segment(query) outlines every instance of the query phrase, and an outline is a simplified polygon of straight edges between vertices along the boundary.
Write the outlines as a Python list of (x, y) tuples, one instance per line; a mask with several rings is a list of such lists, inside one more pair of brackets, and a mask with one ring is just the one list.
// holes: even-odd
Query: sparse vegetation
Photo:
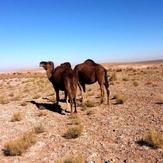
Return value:
[(29, 131), (31, 132), (26, 133), (21, 137), (14, 140), (12, 140), (8, 142), (4, 145), (4, 149), (3, 150), (5, 155), (9, 156), (13, 156), (20, 155), (25, 151), (33, 144), (36, 142), (36, 133)]
[(46, 116), (47, 115), (47, 111), (45, 110), (39, 110), (38, 114), (36, 115), (40, 117), (42, 116)]
[(149, 144), (155, 148), (163, 148), (163, 132), (160, 132), (156, 130), (154, 130), (152, 131), (147, 134), (146, 135), (144, 140), (149, 143)]
[(20, 99), (20, 95), (16, 95), (13, 97), (9, 99), (12, 101), (19, 101)]
[(42, 124), (38, 124), (40, 125), (35, 126), (33, 129), (36, 134), (39, 134), (44, 132), (45, 130), (45, 129)]
[(19, 105), (24, 106), (28, 105), (26, 104), (28, 103), (24, 101)]
[(89, 116), (93, 115), (94, 113), (95, 115), (95, 110), (90, 109), (92, 110), (87, 110), (86, 114)]
[(83, 107), (94, 107), (94, 103), (91, 101), (87, 100), (83, 102)]
[(6, 156), (13, 156), (20, 155), (24, 152), (30, 147), (34, 144), (36, 143), (37, 138), (37, 134), (39, 134), (43, 132), (44, 132), (42, 125), (40, 126), (40, 125), (33, 128), (33, 129), (25, 133), (21, 137), (14, 140), (8, 141), (10, 142), (5, 143), (3, 151)]
[(136, 86), (140, 85), (139, 84), (137, 81), (133, 81), (133, 85)]
[(4, 104), (2, 105), (9, 103), (9, 100), (5, 97), (1, 96), (0, 99), (0, 104)]
[(11, 119), (11, 122), (20, 121), (22, 120), (22, 116), (20, 112), (15, 112), (17, 113), (14, 113)]
[(63, 137), (67, 139), (71, 139), (78, 138), (80, 136), (81, 136), (83, 130), (83, 126), (81, 125), (75, 125), (70, 127), (69, 127), (67, 131), (63, 136)]
[(76, 115), (71, 115), (70, 117), (71, 121), (71, 122), (67, 124), (71, 125), (77, 125), (81, 124), (81, 119)]
[(163, 148), (163, 132), (161, 132), (157, 130), (153, 130), (151, 131), (146, 134), (145, 134), (144, 138), (136, 142), (140, 145), (143, 146), (143, 145), (148, 146), (155, 149), (158, 148)]
[[(2, 151), (0, 157), (3, 162), (13, 162), (17, 160), (20, 162), (26, 161), (31, 162), (38, 162), (38, 160), (43, 160), (47, 162), (52, 159), (59, 160), (58, 163), (74, 163), (90, 161), (100, 162), (106, 160), (118, 162), (118, 161), (127, 162), (122, 158), (129, 159), (126, 161), (141, 162), (162, 162), (162, 136), (161, 115), (163, 106), (162, 81), (163, 70), (158, 68), (158, 72), (152, 68), (148, 69), (136, 65), (134, 69), (128, 69), (126, 65), (122, 66), (122, 71), (115, 71), (119, 67), (107, 65), (105, 66), (110, 68), (109, 75), (115, 74), (116, 78), (112, 81), (109, 80), (110, 87), (110, 98), (114, 98), (110, 101), (110, 105), (99, 105), (101, 96), (99, 87), (97, 83), (92, 86), (86, 86), (86, 99), (83, 106), (77, 95), (77, 102), (78, 113), (70, 115), (68, 111), (64, 111), (67, 105), (61, 100), (59, 106), (53, 105), (55, 98), (55, 93), (51, 84), (47, 79), (46, 73), (41, 73), (40, 78), (32, 72), (29, 74), (19, 74), (19, 78), (15, 78), (16, 74), (8, 84), (7, 83), (10, 78), (11, 74), (4, 80), (1, 74), (0, 85), (0, 104), (2, 99), (3, 103), (8, 105), (0, 105), (1, 125), (1, 140), (4, 154), (8, 156), (23, 155), (20, 157), (4, 157)], [(22, 120), (17, 122), (10, 122), (12, 117), (15, 112), (20, 112)], [(60, 99), (64, 99), (64, 92), (60, 91)], [(85, 159), (80, 159), (80, 155), (76, 155), (81, 151)], [(43, 125), (32, 126), (37, 122), (43, 122)], [(148, 131), (152, 126), (160, 130)], [(41, 95), (38, 100), (32, 99), (36, 95)], [(116, 145), (116, 154), (112, 149), (112, 145)], [(19, 99), (15, 101), (11, 99), (18, 95)], [(123, 77), (127, 77), (129, 81), (123, 81)], [(22, 138), (30, 132), (31, 136)], [(133, 144), (135, 140), (139, 140), (137, 145)], [(141, 73), (142, 68), (148, 74)], [(45, 131), (48, 131), (38, 136), (36, 135)], [(123, 145), (124, 152), (120, 152)], [(38, 143), (34, 145), (37, 141), (37, 137), (39, 139)], [(142, 132), (146, 130), (144, 136)], [(128, 153), (129, 149), (133, 152)], [(119, 160), (115, 157), (118, 155)], [(24, 83), (21, 81), (29, 81)], [(34, 78), (30, 79), (32, 75)], [(46, 123), (46, 129), (44, 125)], [(27, 129), (33, 127), (29, 130)]]
[(124, 81), (128, 81), (129, 79), (129, 78), (125, 76), (121, 79)]
[(41, 97), (39, 94), (37, 94), (33, 96), (33, 99), (37, 99)]
[(79, 137), (82, 133), (83, 129), (83, 125), (81, 123), (81, 119), (76, 115), (71, 115), (70, 117), (69, 115), (70, 123), (67, 124), (72, 126), (69, 126), (67, 132), (62, 136), (65, 137), (67, 139), (71, 139)]
[(113, 96), (113, 99), (115, 99), (115, 104), (123, 104), (125, 100), (124, 98), (125, 97), (121, 95), (121, 94), (117, 94)]
[(79, 156), (68, 156), (67, 158), (60, 160), (57, 161), (57, 163), (85, 163), (84, 157), (81, 155), (77, 155)]
[(111, 74), (110, 81), (112, 81), (112, 82), (117, 80), (117, 76), (115, 72), (114, 72)]

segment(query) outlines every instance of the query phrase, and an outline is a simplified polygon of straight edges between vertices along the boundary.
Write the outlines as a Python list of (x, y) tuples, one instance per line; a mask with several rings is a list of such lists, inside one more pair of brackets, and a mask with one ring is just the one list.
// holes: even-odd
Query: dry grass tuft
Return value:
[(45, 132), (45, 129), (42, 124), (38, 124), (40, 125), (34, 127), (33, 130), (36, 134), (39, 134)]
[(55, 163), (85, 163), (84, 157), (81, 155), (77, 156), (70, 156), (64, 159), (60, 160), (59, 160)]
[(133, 81), (133, 85), (136, 86), (140, 85), (139, 84), (137, 81)]
[(116, 81), (117, 80), (117, 76), (115, 72), (114, 72), (111, 74), (110, 81)]
[(11, 119), (11, 122), (19, 121), (22, 120), (22, 116), (20, 112), (15, 112), (17, 113), (14, 113)]
[(0, 104), (4, 104), (2, 105), (9, 103), (9, 100), (3, 96), (1, 96), (0, 99)]
[(76, 115), (71, 115), (70, 117), (71, 121), (71, 122), (67, 124), (71, 125), (80, 125), (81, 123), (81, 119)]
[(41, 96), (38, 94), (37, 94), (33, 96), (33, 99), (39, 99)]
[(67, 131), (63, 136), (64, 138), (69, 139), (74, 139), (79, 137), (80, 136), (81, 136), (83, 130), (83, 126), (81, 125), (75, 125), (70, 127), (69, 127)]
[(83, 102), (83, 106), (84, 108), (89, 107), (94, 107), (94, 103), (91, 101), (87, 100)]
[(28, 105), (26, 104), (28, 103), (24, 101), (19, 105), (24, 106)]
[(125, 100), (124, 98), (125, 97), (121, 95), (121, 94), (117, 94), (113, 96), (113, 99), (115, 99), (115, 104), (123, 104)]
[(163, 148), (163, 132), (160, 132), (156, 130), (154, 130), (150, 132), (146, 135), (144, 140), (149, 143), (149, 144), (155, 148)]
[(9, 99), (12, 101), (19, 101), (21, 99), (20, 96), (21, 95), (17, 95)]
[(45, 116), (47, 115), (47, 111), (45, 110), (39, 110), (38, 114), (36, 115), (40, 117)]
[(129, 81), (129, 78), (125, 76), (125, 77), (122, 78), (123, 81)]
[(13, 156), (20, 155), (24, 152), (30, 147), (34, 144), (36, 143), (37, 138), (37, 134), (39, 134), (45, 131), (43, 126), (41, 125), (39, 125), (35, 127), (31, 130), (25, 133), (21, 137), (14, 140), (8, 141), (10, 142), (5, 143), (3, 151), (6, 156)]
[(138, 141), (137, 140), (137, 144), (141, 145), (142, 146), (148, 146), (154, 149), (161, 148), (163, 148), (163, 132), (160, 132), (156, 130), (153, 130), (149, 132), (150, 133), (145, 134), (144, 138)]
[(85, 113), (89, 116), (94, 115), (95, 114), (95, 110), (89, 110)]
[(36, 133), (31, 131), (27, 133), (26, 133), (21, 137), (14, 140), (12, 140), (8, 142), (4, 145), (4, 149), (3, 150), (5, 155), (8, 156), (13, 156), (20, 155), (27, 150), (30, 146), (36, 142)]

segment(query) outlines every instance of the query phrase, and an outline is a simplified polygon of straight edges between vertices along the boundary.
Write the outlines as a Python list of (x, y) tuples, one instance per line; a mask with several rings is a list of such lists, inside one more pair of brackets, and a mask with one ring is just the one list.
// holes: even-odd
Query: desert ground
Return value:
[[(65, 111), (67, 105), (62, 100), (59, 107), (55, 105), (55, 94), (52, 85), (48, 80), (45, 72), (42, 68), (34, 71), (24, 71), (0, 73), (0, 150), (0, 163), (42, 163), (65, 162), (73, 162), (72, 160), (76, 158), (76, 162), (102, 163), (106, 162), (111, 163), (163, 163), (163, 60), (153, 62), (130, 63), (122, 64), (103, 64), (108, 71), (110, 95), (110, 104), (100, 104), (100, 91), (98, 83), (86, 86), (85, 100), (83, 104), (77, 99), (78, 106), (77, 107), (78, 113), (75, 115), (70, 115), (70, 113)], [(25, 150), (19, 155), (13, 156), (6, 156), (5, 151), (6, 143), (17, 140), (37, 126), (40, 126), (42, 131), (36, 135), (36, 140)], [(156, 146), (144, 141), (152, 134), (156, 137)], [(60, 92), (60, 98), (64, 98), (63, 92)], [(73, 137), (71, 132), (76, 132), (76, 135)], [(73, 126), (76, 130), (72, 131)]]

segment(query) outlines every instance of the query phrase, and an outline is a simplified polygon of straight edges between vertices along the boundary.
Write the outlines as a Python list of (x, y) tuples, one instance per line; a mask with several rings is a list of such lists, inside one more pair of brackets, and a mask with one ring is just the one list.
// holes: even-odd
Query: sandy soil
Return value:
[[(108, 69), (109, 76), (112, 77), (110, 83), (110, 89), (111, 93), (110, 98), (110, 105), (103, 104), (99, 104), (100, 98), (100, 90), (98, 84), (88, 85), (87, 86), (86, 100), (93, 106), (82, 107), (78, 101), (78, 117), (80, 118), (83, 129), (82, 135), (75, 139), (66, 139), (63, 136), (70, 124), (70, 114), (64, 111), (66, 108), (65, 102), (60, 102), (60, 109), (53, 104), (55, 100), (55, 95), (52, 86), (47, 79), (45, 72), (43, 70), (38, 72), (30, 71), (24, 72), (6, 73), (0, 74), (0, 149), (4, 148), (4, 144), (9, 141), (17, 138), (37, 124), (41, 124), (45, 127), (45, 132), (38, 135), (37, 142), (34, 144), (25, 152), (20, 156), (5, 156), (2, 150), (0, 153), (0, 163), (29, 163), (34, 162), (39, 163), (54, 162), (68, 156), (78, 155), (82, 155), (87, 162), (101, 162), (108, 161), (118, 163), (124, 162), (131, 163), (159, 163), (163, 162), (163, 148), (153, 149), (147, 146), (141, 146), (136, 142), (143, 138), (145, 133), (155, 129), (163, 133), (163, 62), (152, 63), (130, 64), (107, 64), (103, 65)], [(22, 121), (11, 122), (11, 118), (15, 112), (20, 112), (22, 116)], [(123, 96), (124, 104), (115, 104), (115, 100), (111, 98), (116, 94)], [(44, 110), (47, 114), (43, 116), (39, 116), (40, 110)], [(63, 98), (63, 93), (59, 95)]]

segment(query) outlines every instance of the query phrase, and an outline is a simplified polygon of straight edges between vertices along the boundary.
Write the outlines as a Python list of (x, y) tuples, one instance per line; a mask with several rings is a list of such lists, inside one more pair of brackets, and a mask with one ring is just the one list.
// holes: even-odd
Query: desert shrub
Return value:
[(87, 100), (83, 102), (83, 107), (94, 107), (94, 103), (91, 101)]
[(0, 98), (0, 104), (4, 104), (2, 105), (9, 103), (9, 101), (6, 97), (2, 96)]
[(14, 95), (14, 93), (9, 93), (8, 96), (13, 97)]
[(13, 156), (20, 155), (25, 151), (33, 144), (36, 142), (36, 133), (29, 131), (31, 132), (26, 133), (21, 137), (14, 140), (12, 140), (8, 142), (4, 145), (4, 149), (3, 150), (5, 155), (9, 156)]
[(44, 129), (42, 125), (37, 125), (39, 126), (36, 126), (31, 130), (27, 132), (24, 133), (23, 136), (20, 137), (14, 140), (10, 140), (9, 142), (5, 143), (3, 151), (6, 156), (13, 156), (20, 155), (24, 152), (30, 147), (34, 144), (36, 143), (37, 138), (37, 134), (41, 134), (40, 133), (44, 132)]
[(116, 72), (122, 72), (122, 68), (118, 68), (117, 67)]
[(124, 98), (125, 97), (121, 95), (121, 94), (117, 94), (113, 96), (113, 99), (115, 99), (115, 104), (123, 104), (125, 100)]
[(149, 143), (149, 144), (155, 148), (163, 148), (163, 132), (160, 132), (156, 130), (154, 130), (152, 131), (147, 134), (146, 135), (144, 140)]
[(71, 139), (78, 138), (80, 136), (81, 136), (83, 130), (83, 126), (81, 125), (75, 125), (70, 127), (69, 127), (67, 131), (63, 136), (63, 137), (67, 139)]
[(22, 116), (20, 112), (16, 112), (16, 114), (15, 112), (11, 118), (11, 122), (19, 121), (22, 120)]
[(137, 141), (137, 144), (142, 145), (140, 146), (146, 145), (144, 146), (148, 146), (155, 149), (159, 148), (163, 148), (163, 132), (159, 132), (158, 130), (153, 130), (145, 134), (144, 138), (141, 139)]
[(47, 114), (46, 110), (39, 110), (38, 114), (36, 115), (40, 117), (42, 116), (46, 116)]
[(87, 91), (89, 92), (93, 89), (90, 88), (88, 88)]
[(125, 76), (121, 79), (124, 81), (128, 81), (130, 79), (126, 76)]
[(110, 79), (111, 83), (112, 81), (116, 81), (117, 80), (117, 76), (115, 72), (114, 71), (111, 75)]
[(84, 157), (81, 155), (77, 156), (68, 156), (67, 158), (60, 160), (57, 161), (57, 163), (85, 163)]
[(133, 81), (133, 85), (136, 86), (140, 85), (139, 84), (137, 81)]
[(55, 103), (56, 101), (56, 99), (54, 95), (55, 94), (48, 96), (48, 100), (51, 102)]
[(45, 130), (45, 129), (42, 124), (40, 124), (36, 126), (33, 128), (33, 131), (37, 134), (43, 133)]
[(90, 109), (92, 110), (87, 110), (86, 114), (89, 116), (93, 115), (94, 113), (95, 115), (95, 110)]
[(71, 122), (67, 124), (71, 125), (77, 125), (81, 124), (81, 119), (76, 115), (72, 115), (68, 118), (72, 121)]
[(35, 94), (33, 97), (33, 99), (37, 99), (41, 97), (39, 94)]
[(12, 101), (19, 101), (20, 99), (20, 95), (17, 95), (15, 96), (9, 99)]
[(28, 103), (24, 101), (19, 105), (24, 106), (28, 105), (26, 104)]

